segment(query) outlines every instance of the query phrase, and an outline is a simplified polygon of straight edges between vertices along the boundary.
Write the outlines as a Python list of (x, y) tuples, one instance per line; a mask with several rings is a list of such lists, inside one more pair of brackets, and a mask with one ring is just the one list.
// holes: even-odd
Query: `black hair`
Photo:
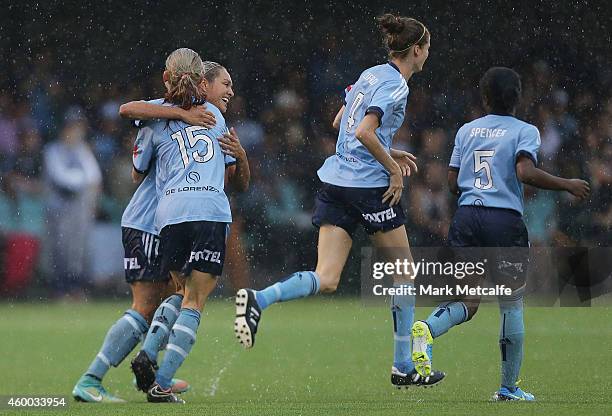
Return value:
[(489, 112), (497, 114), (507, 115), (514, 113), (515, 109), (519, 102), (522, 91), (521, 80), (519, 74), (507, 67), (493, 67), (486, 71), (480, 81), (480, 90), (483, 103)]
[(408, 53), (410, 48), (415, 45), (423, 46), (430, 40), (430, 33), (423, 23), (413, 18), (398, 16), (388, 13), (377, 18), (380, 29), (384, 36), (384, 44), (388, 51), (391, 58), (398, 57), (404, 57)]

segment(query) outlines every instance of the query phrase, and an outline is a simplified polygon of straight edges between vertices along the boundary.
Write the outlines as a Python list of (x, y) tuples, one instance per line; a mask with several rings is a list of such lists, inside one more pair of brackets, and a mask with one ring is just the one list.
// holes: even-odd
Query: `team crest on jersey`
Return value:
[(135, 142), (133, 149), (133, 157), (135, 157), (142, 152), (142, 151)]

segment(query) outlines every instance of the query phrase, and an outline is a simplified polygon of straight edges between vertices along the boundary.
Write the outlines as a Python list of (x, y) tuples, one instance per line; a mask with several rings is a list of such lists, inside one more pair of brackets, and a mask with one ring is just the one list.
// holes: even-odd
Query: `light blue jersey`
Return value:
[(217, 121), (216, 127), (209, 129), (199, 126), (192, 126), (181, 121), (163, 120), (146, 123), (141, 129), (145, 132), (138, 137), (142, 140), (137, 141), (138, 152), (133, 164), (137, 170), (145, 171), (155, 162), (157, 191), (159, 200), (155, 216), (155, 225), (160, 232), (167, 225), (196, 221), (210, 221), (231, 223), (232, 219), (229, 202), (224, 190), (225, 166), (235, 163), (235, 159), (223, 153), (217, 139), (228, 131), (222, 114), (214, 105), (207, 103), (207, 109), (213, 113)]
[(381, 125), (376, 130), (376, 134), (386, 151), (390, 152), (393, 136), (403, 123), (409, 89), (406, 82), (396, 65), (392, 63), (387, 63), (369, 68), (362, 73), (356, 83), (347, 89), (345, 108), (340, 127), (336, 148), (336, 154), (327, 159), (317, 173), (321, 181), (337, 186), (369, 188), (389, 186), (389, 174), (386, 170), (361, 143), (355, 136), (355, 130), (367, 113), (375, 113), (378, 117)]
[(523, 187), (516, 173), (516, 161), (518, 156), (522, 154), (530, 158), (537, 164), (537, 155), (540, 145), (540, 134), (536, 127), (511, 116), (504, 116), (491, 114), (466, 124), (461, 127), (456, 135), (455, 144), (449, 165), (453, 168), (459, 169), (458, 184), (460, 192), (459, 205), (472, 205), (511, 209), (523, 214)]
[[(144, 179), (136, 190), (123, 214), (121, 222), (121, 226), (135, 229), (157, 235), (160, 231), (156, 229), (154, 219), (157, 206), (156, 177), (154, 168), (148, 170)], [(146, 139), (137, 137), (146, 134), (150, 134), (150, 131), (140, 129), (138, 133), (134, 148), (133, 157), (133, 163), (135, 163), (139, 153), (137, 143)], [(164, 99), (156, 99), (147, 102), (159, 105), (163, 103)], [(140, 121), (136, 121), (136, 125), (139, 125)], [(142, 170), (141, 173), (146, 173)]]

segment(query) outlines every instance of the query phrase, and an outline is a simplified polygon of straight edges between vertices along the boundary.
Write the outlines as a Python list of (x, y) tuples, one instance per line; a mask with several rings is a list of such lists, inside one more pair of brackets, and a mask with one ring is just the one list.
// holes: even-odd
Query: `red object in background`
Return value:
[(10, 233), (5, 235), (4, 248), (4, 275), (0, 282), (0, 291), (6, 294), (15, 294), (25, 288), (30, 284), (37, 261), (40, 248), (40, 243), (38, 239), (30, 234), (20, 233)]

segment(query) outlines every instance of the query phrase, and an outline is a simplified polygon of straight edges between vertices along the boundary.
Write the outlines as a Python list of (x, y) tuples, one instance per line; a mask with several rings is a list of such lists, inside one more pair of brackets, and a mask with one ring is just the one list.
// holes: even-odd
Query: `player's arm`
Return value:
[(227, 168), (228, 180), (232, 187), (241, 192), (248, 190), (250, 179), (250, 169), (246, 152), (244, 148), (242, 147), (238, 136), (234, 128), (231, 128), (229, 132), (225, 133), (223, 137), (219, 138), (219, 143), (224, 153), (236, 159), (236, 165)]
[(132, 170), (131, 174), (133, 182), (133, 183), (138, 184), (140, 184), (144, 179), (146, 175), (146, 173), (142, 173), (138, 171), (133, 167)]
[(459, 169), (450, 167), (448, 171), (447, 180), (449, 188), (449, 191), (454, 195), (459, 195), (460, 193), (458, 185), (458, 179)]
[(555, 176), (548, 173), (536, 167), (532, 159), (524, 154), (519, 154), (516, 164), (516, 170), (519, 180), (524, 183), (530, 185), (543, 189), (554, 190), (564, 190), (581, 199), (585, 199), (590, 193), (590, 187), (587, 181), (580, 179), (568, 179)]
[(339, 130), (341, 122), (342, 117), (345, 109), (345, 105), (343, 105), (338, 112), (335, 117), (333, 121), (332, 125), (335, 130)]
[(205, 105), (193, 106), (188, 111), (176, 106), (165, 106), (144, 101), (133, 101), (120, 105), (119, 113), (122, 118), (143, 120), (152, 119), (160, 119), (181, 120), (190, 125), (197, 125), (211, 128), (215, 126), (216, 122), (214, 114), (206, 110)]
[(383, 203), (389, 201), (390, 206), (396, 205), (400, 201), (403, 188), (402, 171), (399, 165), (384, 148), (380, 142), (375, 132), (379, 125), (379, 119), (377, 114), (373, 113), (367, 113), (355, 131), (355, 136), (367, 149), (378, 162), (381, 163), (390, 175), (390, 184), (388, 189), (383, 195)]

